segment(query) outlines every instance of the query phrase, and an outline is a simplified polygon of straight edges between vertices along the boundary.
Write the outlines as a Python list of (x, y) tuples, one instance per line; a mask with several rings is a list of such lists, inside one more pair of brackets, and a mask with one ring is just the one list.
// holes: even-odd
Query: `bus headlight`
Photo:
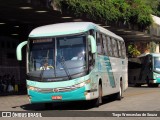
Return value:
[(79, 88), (85, 86), (85, 85), (90, 83), (91, 82), (90, 78), (89, 80), (87, 80), (81, 83), (74, 85), (74, 87)]
[(92, 81), (90, 79), (84, 82), (86, 83), (87, 84), (88, 84)]
[(28, 86), (28, 90), (37, 91), (39, 91), (39, 88), (31, 86)]

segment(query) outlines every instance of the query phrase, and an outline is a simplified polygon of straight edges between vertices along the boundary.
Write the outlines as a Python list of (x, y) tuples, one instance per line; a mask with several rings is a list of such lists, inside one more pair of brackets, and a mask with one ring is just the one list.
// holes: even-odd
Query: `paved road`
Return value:
[[(0, 111), (40, 111), (51, 112), (54, 110), (71, 110), (78, 111), (76, 110), (89, 111), (160, 111), (160, 88), (149, 88), (145, 86), (142, 87), (129, 87), (125, 93), (123, 94), (124, 98), (120, 101), (112, 100), (114, 99), (110, 98), (105, 99), (103, 105), (102, 105), (98, 108), (94, 108), (91, 106), (87, 104), (89, 103), (83, 102), (66, 103), (60, 104), (53, 104), (53, 106), (47, 110), (43, 104), (30, 104), (27, 98), (27, 95), (12, 96), (0, 97)], [(118, 118), (124, 120), (128, 118)], [(143, 118), (135, 118), (138, 119), (145, 119)], [(144, 118), (149, 120), (151, 118)], [(153, 118), (156, 119), (160, 119), (160, 118)], [(90, 118), (92, 117), (88, 118), (86, 119), (92, 119)], [(101, 119), (103, 119), (102, 116)], [(61, 118), (56, 118), (59, 119)]]

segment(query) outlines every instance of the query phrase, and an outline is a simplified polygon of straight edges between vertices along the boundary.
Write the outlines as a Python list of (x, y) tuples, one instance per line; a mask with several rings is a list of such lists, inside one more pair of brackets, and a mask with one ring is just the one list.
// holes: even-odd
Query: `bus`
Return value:
[[(99, 106), (102, 102), (102, 97), (113, 94), (114, 94), (119, 101), (122, 97), (123, 92), (127, 89), (128, 85), (128, 77), (127, 73), (128, 65), (128, 59), (126, 56), (126, 52), (124, 40), (120, 37), (106, 29), (98, 25), (91, 22), (69, 22), (67, 23), (61, 23), (43, 26), (33, 29), (29, 35), (28, 41), (24, 41), (17, 46), (17, 59), (22, 61), (22, 50), (23, 46), (27, 45), (27, 53), (26, 58), (27, 74), (27, 88), (29, 101), (32, 103), (42, 103), (49, 104), (53, 102), (79, 101), (88, 100), (94, 101), (94, 106)], [(78, 59), (78, 57), (83, 57), (83, 59)]]
[(134, 60), (137, 65), (133, 65), (136, 66), (138, 66), (133, 69), (130, 69), (129, 67), (129, 74), (133, 77), (131, 78), (133, 79), (129, 78), (129, 83), (133, 84), (138, 87), (140, 87), (142, 85), (147, 84), (149, 88), (150, 87), (158, 87), (160, 83), (160, 53), (147, 53), (149, 54), (145, 54), (138, 57)]

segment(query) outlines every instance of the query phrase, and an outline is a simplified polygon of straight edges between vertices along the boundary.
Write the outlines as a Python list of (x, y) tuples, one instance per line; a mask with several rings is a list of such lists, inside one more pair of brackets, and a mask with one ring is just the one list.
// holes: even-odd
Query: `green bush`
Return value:
[(81, 17), (88, 18), (94, 21), (97, 21), (106, 23), (114, 23), (119, 22), (133, 24), (138, 26), (142, 29), (144, 29), (149, 26), (152, 22), (152, 19), (150, 15), (153, 12), (150, 5), (149, 5), (145, 2), (142, 0), (57, 0), (58, 3), (59, 1), (59, 6), (62, 6), (63, 11), (61, 12), (66, 12), (66, 11), (70, 14), (74, 15), (76, 17)]
[(128, 53), (129, 55), (127, 56), (132, 57), (136, 57), (140, 55), (141, 54), (139, 50), (138, 50), (134, 44), (132, 44), (128, 46)]

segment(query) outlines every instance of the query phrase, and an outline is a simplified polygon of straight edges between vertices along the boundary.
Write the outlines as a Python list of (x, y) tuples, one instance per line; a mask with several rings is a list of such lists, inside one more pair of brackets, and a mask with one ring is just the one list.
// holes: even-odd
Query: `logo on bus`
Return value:
[(59, 89), (55, 88), (54, 90), (53, 88), (53, 92), (59, 92)]

